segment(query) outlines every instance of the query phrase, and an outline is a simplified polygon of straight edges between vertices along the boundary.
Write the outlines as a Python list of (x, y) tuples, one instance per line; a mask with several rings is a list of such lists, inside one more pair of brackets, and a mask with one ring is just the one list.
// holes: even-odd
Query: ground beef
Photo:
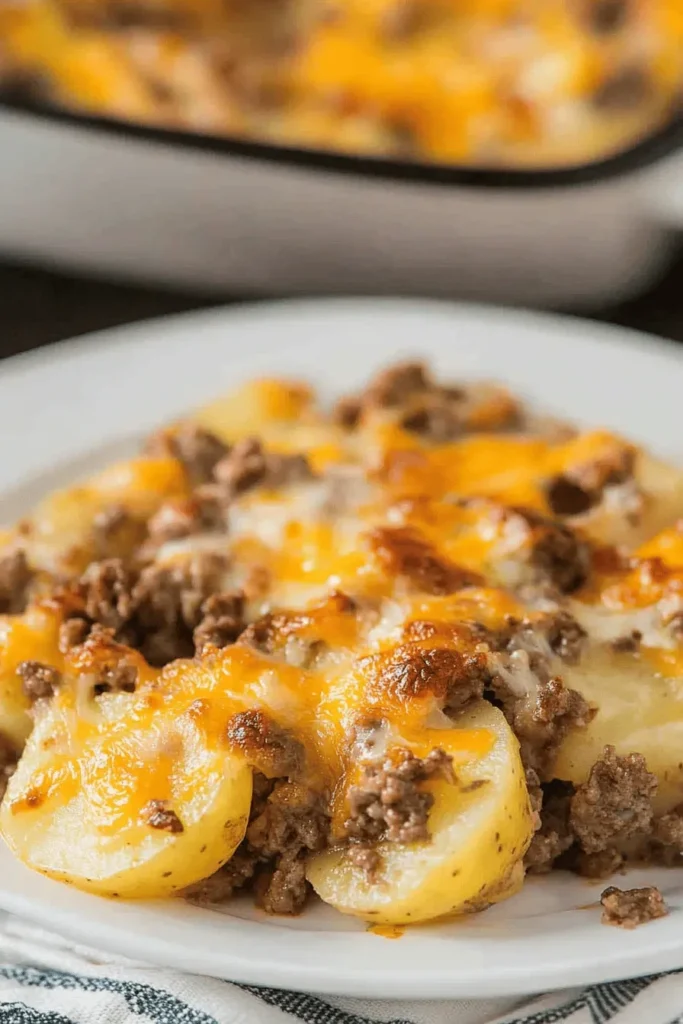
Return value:
[(36, 661), (28, 660), (20, 663), (17, 667), (17, 672), (22, 679), (23, 691), (32, 703), (40, 699), (52, 696), (62, 682), (61, 673), (55, 668), (47, 664)]
[(128, 540), (131, 546), (141, 541), (144, 534), (144, 524), (136, 520), (128, 510), (122, 504), (112, 504), (107, 506), (94, 516), (92, 528), (93, 545), (98, 558), (105, 558), (111, 554), (117, 554)]
[(674, 848), (678, 853), (683, 853), (683, 805), (678, 805), (674, 809), (653, 822), (652, 835), (653, 839), (665, 846)]
[(298, 740), (259, 709), (252, 709), (235, 714), (229, 721), (227, 731), (228, 742), (245, 756), (251, 765), (267, 778), (279, 778), (286, 777), (291, 779), (300, 775), (303, 769), (305, 760), (305, 749)]
[(118, 558), (91, 564), (75, 589), (75, 597), (80, 604), (62, 626), (60, 632), (60, 649), (65, 652), (76, 644), (83, 642), (96, 626), (111, 629), (111, 640), (139, 649), (151, 664), (159, 666), (177, 658), (193, 656), (195, 649), (193, 634), (196, 629), (202, 648), (209, 640), (226, 642), (238, 629), (239, 596), (219, 593), (226, 566), (225, 557), (216, 554), (201, 553), (180, 564), (163, 566), (150, 565), (137, 572), (127, 569)]
[(168, 801), (162, 800), (150, 800), (145, 806), (142, 811), (142, 818), (153, 829), (168, 831), (175, 834), (182, 833), (184, 829), (181, 821), (176, 813), (171, 807)]
[(567, 866), (576, 874), (590, 880), (602, 880), (612, 876), (623, 868), (625, 857), (613, 846), (597, 853), (587, 853), (576, 846), (571, 850), (567, 860)]
[(582, 514), (592, 508), (598, 499), (594, 492), (586, 490), (578, 483), (565, 474), (560, 474), (550, 480), (546, 489), (546, 497), (550, 508), (554, 515), (569, 517)]
[(408, 750), (402, 750), (397, 760), (388, 759), (381, 765), (365, 766), (361, 783), (350, 787), (348, 795), (349, 817), (345, 824), (346, 835), (352, 840), (374, 842), (381, 839), (404, 843), (422, 841), (429, 838), (427, 827), (428, 812), (433, 804), (433, 795), (419, 788), (420, 783), (437, 777), (455, 783), (451, 758), (437, 747), (425, 759), (416, 757)]
[(224, 507), (214, 494), (203, 494), (200, 487), (191, 497), (164, 503), (150, 520), (148, 526), (149, 537), (153, 545), (157, 545), (202, 533), (223, 531), (226, 526)]
[(24, 611), (27, 603), (30, 585), (33, 577), (33, 573), (28, 564), (25, 553), (19, 550), (0, 558), (0, 614), (18, 614)]
[(585, 4), (584, 20), (589, 28), (597, 35), (607, 35), (618, 31), (625, 26), (632, 9), (631, 0), (588, 0)]
[(366, 878), (369, 883), (374, 883), (377, 879), (378, 873), (382, 863), (382, 856), (374, 847), (358, 843), (349, 845), (346, 852), (346, 859), (364, 873)]
[(59, 650), (62, 654), (66, 654), (74, 647), (84, 642), (94, 626), (91, 621), (84, 617), (78, 616), (68, 618), (60, 625), (58, 643)]
[(301, 910), (308, 894), (308, 884), (305, 878), (305, 862), (309, 853), (322, 850), (326, 846), (329, 832), (329, 817), (325, 804), (319, 794), (295, 783), (279, 781), (275, 785), (261, 813), (252, 820), (247, 830), (246, 841), (248, 848), (255, 853), (260, 864), (255, 887), (257, 901), (268, 913), (283, 914), (296, 914)]
[(327, 644), (320, 635), (316, 636), (321, 630), (315, 626), (315, 619), (307, 613), (281, 612), (283, 613), (267, 613), (248, 626), (240, 636), (238, 643), (252, 647), (262, 653), (275, 658), (295, 667), (305, 669), (313, 667), (317, 658), (327, 650)]
[(205, 601), (219, 588), (226, 564), (223, 556), (206, 553), (192, 557), (188, 562), (174, 566), (149, 566), (142, 570), (131, 594), (132, 614), (129, 627), (136, 636), (135, 646), (139, 648), (151, 664), (161, 665), (180, 657), (190, 657), (194, 652), (193, 631), (201, 624)]
[(247, 491), (258, 486), (276, 488), (309, 480), (314, 476), (306, 457), (301, 454), (287, 454), (267, 453), (258, 438), (247, 438), (237, 443), (228, 454), (215, 466), (214, 477), (227, 498)]
[(534, 769), (528, 768), (525, 771), (525, 780), (529, 797), (530, 806), (535, 823), (536, 832), (541, 826), (541, 816), (540, 814), (543, 802), (543, 791), (538, 773)]
[[(229, 900), (238, 891), (245, 887), (252, 879), (259, 864), (259, 856), (256, 850), (250, 847), (245, 837), (230, 860), (209, 877), (185, 889), (182, 894), (185, 898), (198, 903), (215, 903)], [(253, 789), (249, 820), (250, 822), (262, 814), (274, 787), (274, 782), (268, 779), (259, 772), (255, 772), (253, 778)]]
[(617, 653), (634, 653), (639, 650), (642, 639), (642, 633), (638, 630), (632, 630), (631, 632), (621, 637), (616, 638), (611, 644), (612, 650)]
[(587, 577), (590, 563), (588, 547), (570, 527), (547, 518), (532, 510), (518, 508), (513, 511), (524, 519), (531, 532), (531, 541), (529, 561), (540, 581), (549, 583), (563, 593), (571, 593), (584, 583)]
[(258, 857), (256, 853), (248, 848), (243, 844), (235, 852), (228, 862), (212, 875), (205, 879), (185, 889), (182, 895), (190, 901), (200, 903), (218, 903), (228, 901), (252, 879), (258, 865)]
[(369, 539), (370, 545), (382, 568), (393, 576), (405, 578), (416, 590), (435, 595), (446, 595), (467, 587), (481, 585), (484, 579), (479, 575), (461, 567), (437, 554), (429, 543), (411, 528), (396, 528), (380, 527), (370, 532)]
[(221, 459), (227, 454), (228, 448), (216, 435), (192, 423), (188, 422), (180, 425), (173, 431), (163, 431), (150, 438), (145, 451), (152, 456), (170, 456), (179, 460), (182, 464), (192, 485), (197, 486), (211, 481), (214, 468)]
[(215, 594), (206, 599), (201, 607), (202, 618), (192, 633), (196, 653), (200, 656), (214, 649), (221, 649), (235, 642), (246, 627), (245, 616), (245, 596), (240, 590)]
[[(530, 793), (532, 800), (532, 805), (539, 813), (539, 827), (534, 836), (525, 858), (525, 864), (528, 870), (534, 873), (546, 873), (551, 870), (556, 860), (571, 847), (574, 839), (569, 822), (570, 799), (574, 789), (570, 784), (554, 781), (541, 787), (538, 784), (538, 777), (534, 771), (531, 775)], [(527, 784), (529, 785), (529, 772), (527, 772)]]
[(82, 577), (78, 586), (78, 595), (82, 599), (85, 615), (92, 621), (117, 630), (124, 624), (131, 614), (131, 592), (134, 580), (132, 575), (127, 569), (121, 559), (110, 559), (91, 563)]
[(483, 696), (484, 688), (490, 684), (490, 673), (485, 655), (476, 653), (463, 656), (457, 669), (449, 679), (443, 710), (450, 715), (455, 714), (471, 701)]
[(570, 819), (572, 828), (583, 851), (589, 854), (601, 852), (636, 835), (650, 833), (653, 816), (652, 801), (657, 788), (657, 778), (648, 772), (645, 760), (640, 754), (632, 753), (623, 757), (616, 754), (614, 747), (607, 746), (602, 756), (592, 768), (587, 782), (578, 787), (571, 803)]
[[(595, 714), (579, 692), (565, 686), (559, 677), (549, 676), (546, 662), (540, 657), (530, 657), (525, 650), (516, 650), (500, 664), (500, 670), (492, 675), (491, 685), (494, 695), (501, 703), (506, 717), (519, 741), (525, 766), (535, 769), (542, 778), (546, 776), (560, 745), (570, 730), (585, 727)], [(537, 681), (524, 693), (520, 693), (520, 687), (532, 672)]]
[(436, 444), (443, 444), (454, 440), (466, 429), (461, 407), (458, 403), (439, 394), (428, 394), (422, 399), (401, 418), (400, 425), (406, 430)]
[(332, 423), (337, 425), (346, 430), (351, 430), (357, 427), (361, 417), (362, 411), (362, 402), (357, 396), (346, 396), (338, 400), (332, 409), (331, 416)]
[(540, 652), (541, 648), (540, 639), (544, 640), (553, 652), (564, 662), (571, 665), (577, 664), (580, 660), (587, 638), (586, 632), (572, 615), (563, 610), (532, 618), (518, 619), (510, 616), (502, 629), (495, 631), (485, 631), (483, 637), (493, 650), (512, 652), (519, 650), (531, 652)]
[(363, 403), (382, 407), (393, 407), (402, 405), (408, 400), (419, 394), (429, 390), (432, 386), (425, 366), (421, 362), (411, 361), (406, 361), (387, 368), (376, 375), (371, 381), (363, 396)]
[(648, 67), (638, 64), (634, 64), (619, 68), (601, 82), (593, 95), (593, 104), (604, 114), (610, 114), (621, 115), (630, 112), (644, 104), (652, 95), (654, 87), (654, 83)]
[(274, 865), (259, 872), (255, 886), (256, 903), (269, 914), (286, 915), (296, 915), (302, 910), (308, 895), (309, 887), (306, 877), (306, 855), (305, 850), (298, 852), (286, 849), (277, 859)]
[(587, 633), (573, 616), (563, 610), (554, 615), (548, 616), (544, 623), (548, 643), (555, 654), (570, 666), (579, 663), (587, 638)]
[(650, 921), (666, 916), (669, 912), (661, 893), (656, 887), (649, 886), (627, 890), (622, 890), (611, 885), (603, 891), (600, 901), (603, 909), (601, 920), (603, 924), (615, 926), (627, 929), (632, 929)]
[(607, 488), (612, 488), (611, 501), (619, 506), (620, 510), (635, 521), (642, 509), (642, 496), (634, 480), (635, 451), (627, 446), (615, 445), (613, 450), (597, 459), (572, 467), (550, 480), (546, 489), (546, 496), (550, 508), (556, 515), (570, 517), (584, 514), (602, 502)]

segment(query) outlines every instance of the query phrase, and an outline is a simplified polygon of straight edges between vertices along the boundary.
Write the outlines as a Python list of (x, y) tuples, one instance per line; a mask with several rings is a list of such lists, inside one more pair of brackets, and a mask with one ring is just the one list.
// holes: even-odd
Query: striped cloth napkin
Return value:
[(300, 1024), (495, 1024), (683, 1024), (683, 971), (572, 990), (524, 1001), (478, 1001), (400, 1002), (331, 998), (240, 985), (163, 970), (79, 946), (9, 916), (0, 918), (0, 1024)]

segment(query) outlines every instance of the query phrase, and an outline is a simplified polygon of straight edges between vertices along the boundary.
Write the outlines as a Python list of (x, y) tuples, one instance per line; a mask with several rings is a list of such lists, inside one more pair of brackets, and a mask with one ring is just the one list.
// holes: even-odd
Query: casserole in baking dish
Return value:
[(163, 126), (284, 144), (479, 166), (566, 166), (586, 162), (619, 150), (659, 127), (677, 106), (683, 74), (683, 14), (676, 0), (470, 0), (288, 0), (282, 3), (203, 0), (5, 0), (0, 25), (9, 71), (34, 80), (45, 98), (85, 111)]
[[(442, 92), (430, 86), (412, 122), (387, 135), (385, 119), (407, 103), (416, 88), (410, 77), (391, 84), (360, 61), (343, 61), (337, 66), (359, 76), (347, 85), (357, 100), (370, 85), (381, 101), (341, 106), (327, 126), (295, 106), (276, 116), (252, 111), (250, 124), (231, 122), (183, 40), (169, 48), (143, 44), (141, 60), (132, 70), (121, 39), (140, 41), (140, 30), (103, 31), (102, 14), (126, 24), (126, 19), (204, 11), (204, 21), (193, 29), (196, 38), (213, 19), (211, 4), (161, 7), (66, 0), (58, 9), (77, 26), (66, 32), (51, 6), (22, 5), (18, 30), (13, 4), (3, 8), (7, 76), (40, 68), (47, 95), (74, 108), (6, 96), (0, 107), (0, 248), (9, 255), (96, 272), (226, 293), (391, 292), (462, 296), (529, 304), (584, 306), (616, 301), (649, 283), (666, 261), (670, 237), (666, 224), (678, 209), (676, 153), (683, 129), (673, 108), (680, 68), (680, 5), (633, 0), (605, 19), (610, 30), (588, 37), (588, 11), (603, 5), (580, 2), (531, 5), (543, 24), (550, 17), (574, 27), (532, 36), (554, 46), (558, 61), (544, 60), (530, 84), (547, 96), (543, 102), (482, 101), (491, 84), (474, 74), (462, 103), (450, 110), (460, 125), (434, 134), (432, 129), (442, 115)], [(627, 88), (610, 114), (597, 113), (592, 100), (622, 71)], [(340, 24), (332, 19), (318, 40), (348, 48)], [(471, 4), (494, 21), (507, 6)], [(517, 79), (529, 87), (529, 68), (523, 61)], [(632, 90), (646, 68), (647, 88)], [(540, 171), (529, 166), (535, 152), (544, 165)], [(636, 105), (629, 113), (621, 106), (629, 95)], [(518, 31), (522, 54), (530, 39)], [(472, 82), (484, 91), (475, 102)], [(485, 66), (498, 74), (498, 58)], [(378, 4), (362, 5), (377, 15)]]
[(248, 889), (270, 914), (298, 914), (313, 887), (325, 903), (375, 924), (408, 924), (481, 910), (519, 890), (526, 873), (567, 867), (588, 878), (605, 878), (630, 863), (680, 864), (683, 772), (679, 754), (683, 535), (675, 523), (683, 508), (683, 474), (610, 432), (575, 430), (540, 416), (504, 389), (485, 382), (436, 381), (419, 362), (392, 366), (326, 414), (301, 381), (261, 378), (151, 437), (142, 454), (48, 498), (0, 540), (0, 769), (10, 779), (0, 812), (1, 833), (20, 860), (53, 878), (113, 898), (177, 896), (218, 903)]

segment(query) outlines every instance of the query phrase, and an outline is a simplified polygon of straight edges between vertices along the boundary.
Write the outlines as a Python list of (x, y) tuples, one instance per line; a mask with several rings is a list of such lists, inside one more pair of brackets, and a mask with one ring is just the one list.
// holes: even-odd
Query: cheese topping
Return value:
[[(681, 84), (683, 18), (678, 0), (477, 0), (456, 4), (441, 0), (339, 0), (331, 6), (304, 0), (286, 0), (280, 4), (179, 0), (151, 4), (140, 0), (6, 0), (0, 13), (0, 28), (11, 71), (37, 75), (51, 97), (82, 110), (163, 126), (250, 137), (292, 145), (480, 165), (549, 166), (587, 162), (626, 147), (673, 114)], [(305, 403), (305, 393), (289, 396), (290, 405)]]

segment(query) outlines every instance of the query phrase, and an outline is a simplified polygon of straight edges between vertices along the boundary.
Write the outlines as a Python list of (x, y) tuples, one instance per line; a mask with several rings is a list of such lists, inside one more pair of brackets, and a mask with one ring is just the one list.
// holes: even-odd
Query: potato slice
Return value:
[(583, 659), (580, 667), (563, 671), (564, 682), (580, 692), (598, 712), (586, 728), (569, 732), (561, 747), (551, 775), (578, 785), (586, 780), (594, 763), (600, 758), (607, 744), (614, 745), (618, 754), (624, 755), (635, 752), (643, 755), (650, 771), (657, 776), (659, 785), (655, 800), (655, 813), (665, 813), (681, 802), (683, 784), (683, 679), (660, 675), (647, 656), (606, 652), (595, 652), (589, 659)]
[[(20, 545), (27, 553), (30, 563), (35, 567), (58, 573), (79, 573), (95, 557), (126, 556), (140, 542), (141, 534), (133, 527), (149, 518), (166, 499), (184, 496), (187, 490), (187, 482), (180, 463), (171, 457), (155, 458), (142, 457), (113, 465), (83, 483), (50, 494), (37, 506), (27, 521), (27, 527), (20, 537)], [(94, 543), (94, 524), (99, 514), (121, 506), (129, 515), (130, 521), (106, 552), (100, 551)]]
[(414, 844), (379, 843), (377, 849), (383, 859), (375, 882), (370, 884), (364, 871), (353, 863), (342, 848), (312, 857), (307, 874), (319, 897), (339, 910), (377, 923), (400, 924), (424, 921), (446, 915), (466, 913), (512, 894), (522, 883), (521, 861), (532, 836), (532, 822), (526, 785), (517, 742), (501, 712), (484, 701), (458, 718), (457, 727), (491, 730), (493, 743), (486, 756), (457, 767), (458, 786), (444, 781), (432, 784), (435, 802), (429, 816), (430, 842)]
[[(680, 470), (639, 450), (634, 473), (634, 478), (638, 490), (642, 495), (642, 508), (632, 517), (628, 514), (629, 502), (628, 495), (620, 496), (621, 488), (608, 489), (607, 495), (598, 507), (590, 512), (586, 518), (585, 530), (592, 538), (606, 544), (634, 546), (643, 543), (683, 515), (683, 474)], [(639, 507), (636, 501), (635, 510)]]
[(166, 896), (211, 874), (231, 856), (243, 836), (248, 819), (252, 787), (252, 770), (215, 739), (208, 739), (190, 706), (183, 714), (154, 692), (142, 698), (121, 693), (85, 702), (66, 686), (36, 724), (0, 809), (0, 828), (9, 846), (26, 865), (49, 876), (100, 895), (146, 898)]
[(9, 741), (17, 752), (22, 749), (33, 725), (29, 712), (30, 703), (23, 690), (22, 680), (17, 671), (18, 664), (26, 660), (35, 660), (54, 664), (60, 660), (57, 644), (59, 617), (47, 606), (35, 605), (29, 607), (24, 614), (0, 616), (0, 735)]
[(309, 386), (300, 381), (264, 378), (252, 380), (211, 403), (196, 411), (193, 417), (200, 425), (215, 433), (229, 444), (250, 435), (268, 436), (273, 432), (277, 433), (309, 417), (313, 408), (313, 395)]

